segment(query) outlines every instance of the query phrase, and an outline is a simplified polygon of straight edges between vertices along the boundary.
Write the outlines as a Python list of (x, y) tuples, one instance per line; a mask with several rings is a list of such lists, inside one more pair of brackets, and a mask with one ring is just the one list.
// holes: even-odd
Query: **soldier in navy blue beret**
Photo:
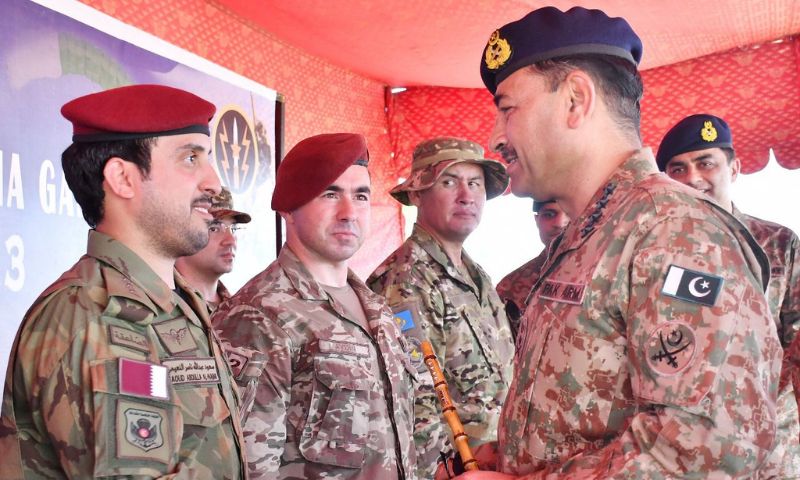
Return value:
[[(565, 11), (546, 6), (493, 31), (480, 55), (482, 78), (498, 109), (489, 144), (506, 161), (514, 195), (555, 200), (571, 220), (559, 240), (550, 247), (539, 278), (531, 287), (516, 341), (513, 381), (502, 409), (497, 445), (482, 444), (474, 453), (480, 465), (502, 472), (468, 472), (464, 478), (666, 478), (753, 477), (772, 448), (776, 424), (774, 412), (782, 355), (763, 292), (763, 269), (754, 259), (766, 260), (761, 250), (749, 243), (737, 220), (699, 193), (675, 183), (659, 172), (652, 150), (641, 145), (640, 104), (644, 88), (637, 68), (644, 48), (628, 21), (589, 8), (575, 7)], [(759, 385), (743, 394), (731, 395), (728, 385)]]
[[(795, 232), (785, 226), (749, 215), (740, 211), (732, 200), (732, 185), (740, 174), (741, 162), (735, 152), (732, 133), (726, 121), (719, 117), (705, 113), (688, 116), (671, 128), (661, 141), (657, 156), (658, 167), (673, 179), (706, 194), (743, 223), (769, 257), (770, 277), (767, 293), (770, 308), (783, 348), (788, 350), (797, 338), (796, 332), (800, 329), (800, 240)], [(796, 397), (800, 386), (787, 382), (781, 385), (778, 403), (778, 427), (776, 447), (762, 468), (765, 478), (800, 478), (800, 444), (797, 439), (800, 428)], [(800, 368), (794, 355), (786, 355), (782, 369), (784, 378), (797, 377), (786, 372), (797, 372)]]

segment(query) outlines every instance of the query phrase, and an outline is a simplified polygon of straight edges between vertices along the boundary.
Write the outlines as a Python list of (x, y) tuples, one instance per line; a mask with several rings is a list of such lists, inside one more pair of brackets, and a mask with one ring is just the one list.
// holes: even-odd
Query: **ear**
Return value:
[(597, 99), (597, 95), (594, 82), (590, 76), (585, 72), (581, 70), (573, 70), (567, 76), (562, 84), (567, 96), (568, 103), (567, 122), (568, 127), (574, 129), (579, 128), (593, 113)]
[(142, 177), (138, 167), (134, 163), (126, 161), (118, 157), (113, 157), (106, 162), (103, 169), (104, 183), (116, 196), (127, 199), (133, 198), (136, 193), (138, 184), (141, 183)]
[(741, 164), (740, 159), (736, 155), (730, 163), (731, 173), (731, 181), (732, 183), (736, 180), (741, 169)]
[(294, 224), (294, 220), (291, 212), (278, 212), (278, 213), (284, 220), (287, 224)]
[(420, 203), (420, 193), (417, 191), (410, 191), (406, 193), (409, 199), (409, 200), (413, 206), (418, 207), (419, 207)]

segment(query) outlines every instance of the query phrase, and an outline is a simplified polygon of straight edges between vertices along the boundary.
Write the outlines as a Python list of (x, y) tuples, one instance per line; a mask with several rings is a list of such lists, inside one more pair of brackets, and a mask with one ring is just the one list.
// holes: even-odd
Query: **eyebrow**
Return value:
[(499, 107), (499, 103), (500, 103), (502, 99), (506, 97), (506, 95), (502, 94), (497, 94), (493, 96), (493, 101), (496, 107)]
[[(329, 185), (324, 191), (331, 191), (337, 193), (344, 193), (345, 191), (343, 188), (337, 185)], [(369, 186), (360, 186), (355, 189), (355, 193), (371, 193), (371, 190)]]
[[(206, 152), (206, 149), (207, 150), (205, 146), (199, 144), (189, 143), (190, 144), (185, 144), (180, 146), (176, 148), (176, 151), (188, 150), (196, 152)], [(210, 149), (209, 152), (210, 154)]]
[(470, 181), (475, 180), (483, 180), (484, 176), (478, 175), (471, 177), (462, 177), (449, 172), (444, 172), (441, 176), (446, 176), (450, 178), (457, 179), (465, 178)]

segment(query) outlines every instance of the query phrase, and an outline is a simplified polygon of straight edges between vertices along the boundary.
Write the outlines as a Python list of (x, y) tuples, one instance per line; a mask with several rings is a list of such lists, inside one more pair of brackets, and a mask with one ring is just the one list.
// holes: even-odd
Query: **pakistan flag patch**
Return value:
[(723, 284), (724, 280), (720, 277), (705, 273), (687, 269), (674, 265), (670, 265), (662, 289), (662, 293), (669, 296), (683, 300), (710, 306), (714, 305)]

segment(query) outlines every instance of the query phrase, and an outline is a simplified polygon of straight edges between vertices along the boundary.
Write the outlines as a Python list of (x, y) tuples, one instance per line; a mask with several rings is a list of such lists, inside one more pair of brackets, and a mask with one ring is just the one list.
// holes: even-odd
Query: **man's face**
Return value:
[(457, 242), (462, 242), (476, 229), (480, 222), (483, 208), (486, 200), (486, 194), (483, 169), (479, 164), (465, 162), (452, 165), (445, 170), (433, 186), (421, 192), (409, 192), (409, 197), (413, 204), (418, 207), (417, 222), (436, 236), (445, 240)]
[(207, 135), (197, 133), (171, 136), (159, 137), (152, 147), (150, 177), (141, 179), (139, 197), (140, 205), (134, 221), (152, 247), (166, 257), (175, 258), (194, 254), (206, 245), (209, 238), (208, 227), (213, 219), (208, 210), (211, 204), (211, 197), (221, 192), (221, 184), (209, 161), (210, 141)]
[(209, 227), (209, 241), (205, 248), (191, 256), (182, 258), (181, 262), (194, 271), (201, 272), (209, 276), (219, 277), (232, 270), (236, 253), (237, 243), (236, 235), (234, 231), (239, 226), (230, 218), (215, 220)]
[(569, 218), (556, 202), (550, 202), (541, 207), (538, 213), (535, 214), (535, 220), (541, 241), (547, 245), (566, 228), (569, 222)]
[(735, 158), (729, 162), (726, 153), (720, 148), (711, 148), (681, 154), (674, 157), (667, 162), (665, 170), (668, 176), (682, 183), (705, 193), (711, 197), (724, 208), (731, 209), (731, 185), (737, 177), (740, 169), (740, 159)]
[(371, 208), (370, 203), (370, 179), (367, 167), (354, 165), (348, 169), (319, 195), (308, 203), (290, 213), (284, 214), (285, 220), (306, 253), (306, 261), (316, 261), (324, 263), (337, 263), (347, 260), (355, 254), (363, 243), (369, 229)]
[(559, 170), (559, 141), (563, 141), (562, 132), (558, 131), (559, 91), (553, 92), (545, 78), (527, 68), (521, 68), (501, 82), (496, 91), (495, 100), (497, 111), (495, 125), (489, 141), (492, 150), (499, 152), (508, 164), (507, 170), (511, 180), (511, 190), (515, 195), (542, 198), (554, 198), (558, 185), (553, 180), (564, 174)]

